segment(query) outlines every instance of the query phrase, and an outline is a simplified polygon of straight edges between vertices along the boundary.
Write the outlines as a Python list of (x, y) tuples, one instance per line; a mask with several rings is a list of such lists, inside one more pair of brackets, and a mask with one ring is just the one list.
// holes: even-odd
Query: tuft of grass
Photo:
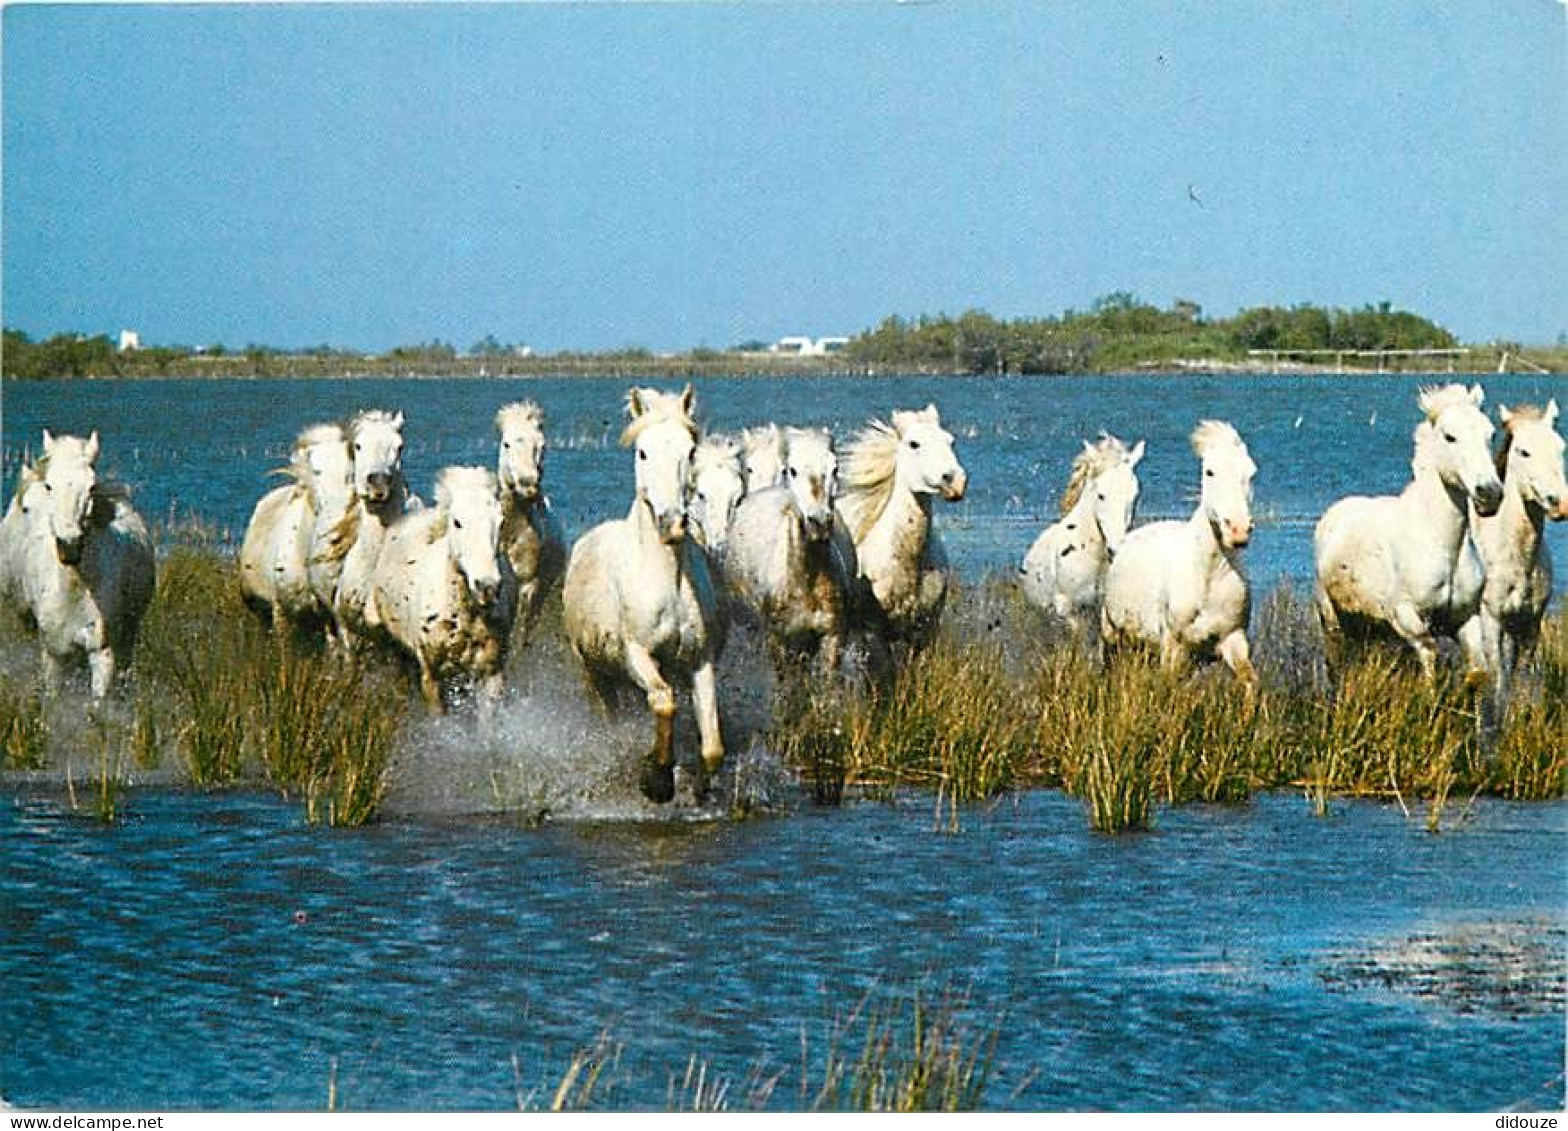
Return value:
[(0, 677), (0, 749), (5, 770), (38, 770), (46, 766), (49, 728), (42, 700), (35, 686), (19, 688)]
[(160, 572), (158, 592), (142, 632), (137, 672), (144, 689), (136, 726), (150, 733), (169, 732), (182, 754), (192, 782), (203, 787), (222, 786), (257, 771), (287, 795), (304, 797), (308, 820), (352, 828), (372, 820), (386, 791), (392, 750), (406, 711), (407, 697), (381, 673), (365, 672), (262, 624), (241, 602), (232, 566), (202, 548), (175, 547)]

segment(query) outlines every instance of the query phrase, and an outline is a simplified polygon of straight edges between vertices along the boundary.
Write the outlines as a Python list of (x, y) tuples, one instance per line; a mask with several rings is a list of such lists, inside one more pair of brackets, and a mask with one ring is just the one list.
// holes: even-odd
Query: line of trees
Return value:
[(1205, 320), (1200, 304), (1180, 298), (1163, 310), (1122, 291), (1099, 298), (1087, 313), (1070, 310), (1056, 317), (1001, 320), (975, 309), (956, 316), (891, 317), (852, 340), (845, 352), (854, 361), (872, 367), (979, 373), (999, 372), (1052, 374), (1114, 370), (1190, 358), (1241, 360), (1249, 349), (1333, 349), (1354, 350), (1452, 348), (1458, 344), (1452, 334), (1423, 317), (1382, 304), (1350, 310), (1312, 306), (1250, 308), (1228, 319)]

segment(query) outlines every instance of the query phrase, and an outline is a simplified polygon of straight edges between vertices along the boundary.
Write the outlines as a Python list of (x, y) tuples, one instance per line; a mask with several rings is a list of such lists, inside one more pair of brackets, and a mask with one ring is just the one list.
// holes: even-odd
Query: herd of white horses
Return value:
[[(640, 786), (654, 802), (672, 798), (677, 691), (689, 689), (699, 734), (698, 793), (725, 757), (715, 676), (732, 615), (763, 628), (781, 679), (840, 668), (847, 645), (862, 643), (871, 670), (885, 674), (895, 655), (929, 641), (946, 599), (950, 572), (932, 521), (933, 499), (961, 500), (968, 479), (934, 405), (869, 422), (838, 454), (828, 430), (769, 425), (732, 435), (700, 433), (691, 386), (678, 393), (632, 388), (622, 443), (632, 453), (633, 497), (626, 517), (595, 525), (569, 549), (542, 489), (547, 441), (543, 411), (526, 401), (497, 412), (497, 466), (442, 469), (429, 505), (410, 489), (402, 473), (403, 414), (374, 411), (306, 429), (295, 441), (283, 484), (257, 503), (238, 557), (241, 592), (281, 630), (324, 631), (329, 647), (351, 663), (367, 639), (390, 641), (413, 658), (426, 704), (441, 712), (459, 685), (475, 686), (483, 711), (499, 698), (508, 652), (534, 630), (544, 598), (560, 585), (564, 632), (598, 698), (609, 706), (624, 687), (643, 694), (655, 729)], [(1317, 523), (1315, 600), (1331, 668), (1349, 642), (1377, 634), (1398, 636), (1433, 673), (1441, 637), (1457, 639), (1470, 671), (1494, 679), (1499, 694), (1538, 634), (1553, 587), (1543, 522), (1568, 517), (1557, 403), (1499, 409), (1505, 437), (1495, 455), (1481, 387), (1453, 384), (1421, 390), (1410, 482), (1398, 496), (1342, 498)], [(1105, 435), (1076, 456), (1057, 521), (1040, 534), (1022, 562), (1021, 587), (1029, 599), (1107, 649), (1131, 644), (1156, 649), (1168, 666), (1217, 658), (1251, 689), (1256, 679), (1249, 652), (1250, 590), (1240, 555), (1253, 533), (1252, 486), (1257, 467), (1233, 426), (1206, 419), (1190, 436), (1199, 464), (1200, 499), (1190, 519), (1132, 526), (1143, 448)], [(0, 528), (0, 595), (35, 625), (51, 692), (64, 660), (85, 653), (95, 700), (109, 693), (155, 590), (154, 541), (123, 487), (97, 479), (98, 439), (43, 433), (40, 457), (24, 466)]]

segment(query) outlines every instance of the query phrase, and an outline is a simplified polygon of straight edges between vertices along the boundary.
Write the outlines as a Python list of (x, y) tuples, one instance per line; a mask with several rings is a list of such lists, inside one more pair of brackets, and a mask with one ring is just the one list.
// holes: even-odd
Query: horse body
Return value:
[(563, 587), (563, 622), (568, 637), (601, 698), (628, 681), (643, 691), (655, 723), (654, 744), (645, 762), (641, 788), (650, 799), (662, 803), (673, 798), (673, 721), (676, 709), (674, 681), (690, 681), (701, 741), (702, 788), (722, 762), (724, 751), (718, 708), (714, 665), (724, 646), (728, 618), (705, 551), (686, 535), (686, 508), (696, 427), (691, 419), (692, 393), (689, 385), (679, 396), (633, 388), (626, 401), (631, 419), (622, 442), (635, 447), (636, 495), (627, 518), (599, 524), (582, 537), (572, 549)]
[(1479, 609), (1484, 581), (1483, 564), (1469, 536), (1471, 500), (1484, 516), (1496, 513), (1504, 495), (1488, 450), (1492, 427), (1480, 407), (1485, 396), (1479, 386), (1452, 385), (1422, 390), (1420, 401), (1425, 417), (1416, 430), (1411, 482), (1398, 496), (1350, 496), (1331, 505), (1315, 528), (1315, 601), (1331, 668), (1342, 661), (1347, 632), (1359, 638), (1391, 633), (1411, 646), (1428, 676), (1435, 672), (1438, 636), (1462, 636), (1473, 672), (1486, 669), (1486, 657), (1478, 650), (1475, 630), (1465, 628)]
[(123, 488), (99, 484), (93, 466), (100, 447), (96, 431), (86, 441), (70, 436), (55, 437), (44, 431), (44, 453), (35, 470), (37, 478), (17, 501), (23, 514), (22, 544), (15, 557), (21, 597), (36, 625), (41, 645), (46, 684), (53, 690), (58, 686), (61, 665), (78, 653), (86, 654), (93, 698), (100, 701), (110, 692), (117, 669), (129, 661), (142, 618), (152, 598), (156, 580), (155, 555), (150, 533)]
[(767, 488), (746, 496), (736, 512), (724, 561), (724, 575), (733, 596), (766, 624), (777, 668), (784, 668), (787, 660), (821, 654), (828, 671), (837, 670), (850, 623), (854, 588), (858, 582), (858, 566), (852, 542), (833, 509), (838, 466), (830, 435), (820, 430), (789, 429), (786, 433), (785, 485)]
[(308, 428), (296, 440), (288, 468), (284, 471), (293, 481), (268, 493), (256, 504), (238, 558), (242, 594), (250, 604), (268, 610), (276, 628), (326, 613), (313, 591), (309, 574), (312, 534), (318, 513), (339, 511), (347, 505), (352, 487), (352, 466), (347, 442), (340, 426), (328, 424)]
[(403, 415), (375, 411), (359, 413), (350, 426), (350, 436), (354, 466), (354, 498), (332, 534), (327, 554), (341, 563), (330, 606), (339, 644), (352, 655), (360, 637), (374, 627), (367, 612), (371, 585), (388, 529), (397, 519), (421, 506), (408, 490), (401, 468)]
[(504, 406), (495, 416), (500, 440), (497, 474), (501, 509), (500, 544), (518, 584), (517, 614), (526, 635), (535, 622), (546, 597), (561, 580), (567, 557), (562, 529), (541, 488), (546, 448), (543, 411), (530, 401)]
[(929, 638), (945, 602), (948, 574), (945, 551), (932, 529), (930, 507), (935, 494), (953, 502), (963, 498), (968, 476), (953, 452), (953, 437), (942, 428), (937, 408), (929, 404), (924, 410), (893, 412), (891, 425), (876, 420), (859, 434), (845, 457), (846, 489), (837, 507), (853, 540), (859, 570), (869, 584), (889, 634), (919, 645)]
[(30, 616), (30, 611), (26, 609), (22, 587), (22, 572), (27, 542), (31, 505), (25, 497), (34, 489), (42, 491), (42, 477), (30, 463), (23, 463), (19, 470), (17, 483), (4, 515), (0, 520), (0, 600)]
[(1129, 451), (1116, 437), (1104, 436), (1094, 445), (1087, 444), (1074, 462), (1070, 479), (1061, 501), (1062, 518), (1041, 533), (1024, 558), (1021, 569), (1021, 587), (1028, 601), (1062, 619), (1081, 637), (1096, 627), (1105, 571), (1130, 526), (1139, 490), (1135, 469), (1145, 450), (1142, 441)]
[(1123, 539), (1105, 574), (1100, 630), (1106, 645), (1140, 644), (1157, 648), (1166, 667), (1177, 668), (1194, 659), (1219, 658), (1249, 686), (1255, 679), (1246, 632), (1250, 616), (1250, 588), (1241, 564), (1241, 551), (1250, 540), (1253, 525), (1250, 511), (1251, 485), (1257, 469), (1240, 437), (1228, 423), (1204, 420), (1192, 434), (1192, 445), (1202, 464), (1202, 492), (1195, 513), (1186, 521), (1157, 521), (1134, 530)]
[(495, 475), (482, 468), (446, 468), (437, 479), (436, 506), (405, 515), (387, 530), (379, 560), (369, 580), (366, 620), (370, 626), (382, 629), (418, 662), (422, 695), (432, 712), (444, 712), (452, 685), (462, 679), (480, 686), (486, 711), (499, 699), (512, 622), (518, 605), (516, 579), (500, 546), (502, 511)]
[(1496, 462), (1504, 490), (1503, 501), (1494, 516), (1471, 515), (1472, 538), (1485, 568), (1480, 610), (1466, 627), (1468, 648), (1482, 651), (1497, 679), (1499, 699), (1506, 699), (1508, 683), (1520, 658), (1534, 649), (1552, 592), (1553, 574), (1551, 555), (1543, 536), (1545, 521), (1568, 519), (1568, 484), (1564, 475), (1564, 439), (1554, 430), (1560, 412), (1554, 399), (1542, 410), (1533, 406), (1499, 407), (1506, 438)]

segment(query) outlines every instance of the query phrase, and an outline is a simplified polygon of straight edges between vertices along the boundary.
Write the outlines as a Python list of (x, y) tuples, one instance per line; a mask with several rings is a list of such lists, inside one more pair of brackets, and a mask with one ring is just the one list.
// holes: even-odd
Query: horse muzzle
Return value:
[(57, 558), (62, 564), (71, 565), (77, 564), (81, 561), (83, 546), (83, 539), (80, 535), (74, 538), (55, 540), (55, 549)]
[(1477, 485), (1471, 493), (1477, 513), (1484, 517), (1489, 517), (1496, 514), (1500, 507), (1503, 497), (1503, 490), (1502, 485), (1494, 480)]
[(1228, 522), (1222, 525), (1222, 541), (1225, 547), (1235, 549), (1243, 548), (1249, 545), (1253, 530), (1253, 525), (1250, 521), (1244, 524)]
[(540, 497), (540, 483), (536, 480), (514, 480), (506, 484), (508, 490), (518, 499), (524, 502), (534, 502)]
[(488, 608), (495, 603), (499, 590), (499, 578), (484, 578), (470, 581), (469, 588), (476, 602), (482, 607)]
[(384, 503), (390, 495), (392, 481), (390, 475), (385, 473), (373, 473), (367, 477), (365, 490), (363, 494), (366, 501), (376, 504)]
[(823, 515), (811, 515), (805, 516), (803, 522), (805, 535), (808, 541), (815, 542), (827, 541), (831, 536), (834, 524), (832, 514)]
[(1547, 511), (1549, 518), (1553, 521), (1561, 521), (1568, 520), (1568, 497), (1564, 497), (1556, 500), (1554, 505), (1548, 506)]
[(940, 484), (941, 493), (946, 500), (955, 502), (963, 499), (967, 486), (967, 472), (960, 470), (956, 472), (950, 472), (943, 475)]
[(666, 544), (678, 544), (685, 539), (687, 532), (687, 520), (684, 514), (666, 515), (657, 516), (657, 526), (660, 538)]

